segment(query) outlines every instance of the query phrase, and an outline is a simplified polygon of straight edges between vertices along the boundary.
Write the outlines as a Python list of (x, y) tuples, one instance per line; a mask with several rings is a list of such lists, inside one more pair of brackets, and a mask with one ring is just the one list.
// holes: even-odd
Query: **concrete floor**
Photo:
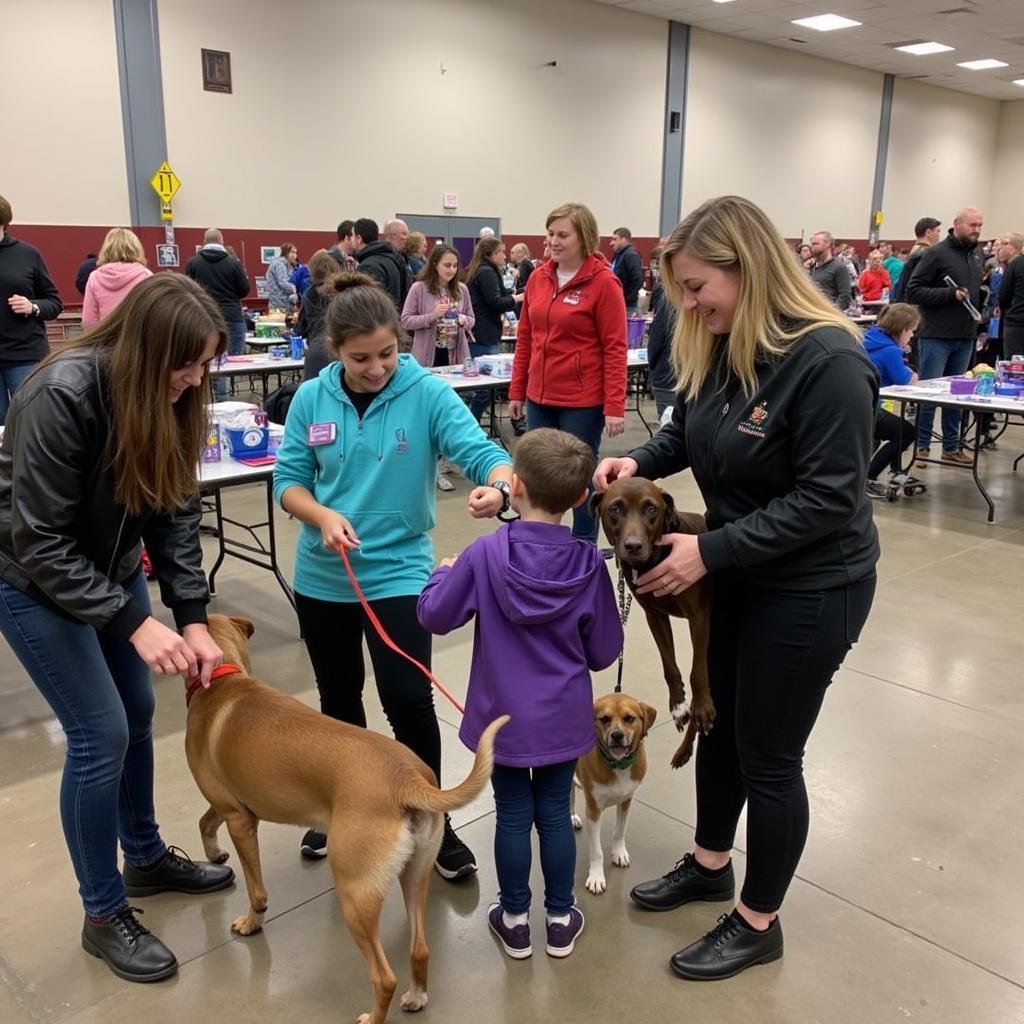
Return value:
[[(782, 913), (787, 943), (785, 960), (719, 984), (687, 984), (669, 973), (667, 956), (711, 927), (723, 905), (693, 905), (668, 914), (646, 914), (631, 907), (628, 888), (669, 868), (693, 840), (694, 810), (692, 766), (674, 774), (667, 765), (678, 738), (670, 724), (655, 649), (640, 615), (632, 616), (627, 629), (626, 688), (664, 712), (648, 741), (652, 767), (631, 818), (629, 869), (607, 868), (609, 890), (598, 898), (585, 892), (581, 845), (577, 897), (588, 919), (574, 956), (557, 962), (538, 950), (528, 962), (505, 959), (486, 929), (485, 912), (497, 889), (492, 861), (493, 807), (488, 793), (454, 817), (457, 828), (478, 855), (480, 874), (459, 886), (434, 878), (428, 910), (432, 986), (423, 1021), (560, 1022), (700, 1020), (835, 1024), (1024, 1021), (1024, 945), (1021, 941), (1020, 800), (1024, 792), (1021, 579), (1024, 574), (1024, 472), (1011, 476), (1009, 449), (1024, 450), (1024, 429), (1015, 427), (1014, 440), (983, 460), (999, 518), (990, 526), (969, 474), (952, 468), (928, 467), (929, 494), (893, 505), (874, 503), (883, 549), (877, 598), (866, 631), (830, 691), (806, 756), (813, 822), (809, 842)], [(340, 918), (327, 865), (299, 859), (299, 829), (264, 824), (260, 838), (271, 906), (263, 933), (247, 940), (232, 936), (228, 925), (246, 903), (242, 886), (204, 898), (166, 896), (134, 901), (145, 910), (144, 922), (174, 949), (183, 965), (175, 978), (151, 987), (124, 983), (79, 948), (81, 912), (56, 813), (63, 738), (44, 718), (0, 733), (0, 862), (0, 1020), (6, 1024), (240, 1020), (352, 1020), (370, 1004), (366, 969)], [(222, 571), (215, 608), (255, 619), (254, 662), (263, 678), (314, 704), (312, 676), (290, 609), (269, 574), (231, 561)], [(165, 839), (199, 855), (197, 820), (204, 806), (185, 764), (181, 682), (157, 683), (157, 807)], [(463, 512), (468, 485), (457, 476), (457, 491), (438, 497), (437, 551), (449, 554), (486, 529)], [(11, 654), (0, 654), (0, 714), (8, 721), (29, 717), (40, 709)], [(464, 695), (471, 640), (469, 627), (435, 642), (435, 670), (457, 695)], [(407, 928), (397, 889), (386, 905), (381, 934), (403, 992), (408, 983)], [(471, 761), (457, 739), (457, 713), (440, 699), (447, 786), (462, 778)], [(263, 492), (249, 488), (228, 493), (228, 508), (258, 515)], [(702, 507), (691, 477), (669, 482), (681, 508)], [(290, 563), (294, 526), (278, 516), (285, 561)], [(646, 437), (633, 415), (621, 452)], [(370, 684), (367, 691), (372, 727), (386, 727)], [(614, 687), (614, 667), (594, 679), (598, 694)], [(744, 867), (742, 823), (736, 872)], [(688, 640), (680, 627), (677, 641), (688, 658)], [(543, 935), (538, 904), (532, 922)], [(389, 1020), (403, 1016), (395, 1001)]]

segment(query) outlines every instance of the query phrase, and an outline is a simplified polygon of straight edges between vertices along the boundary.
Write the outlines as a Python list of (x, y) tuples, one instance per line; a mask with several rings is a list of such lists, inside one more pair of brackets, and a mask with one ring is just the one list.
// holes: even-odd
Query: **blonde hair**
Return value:
[(101, 248), (97, 260), (97, 266), (117, 262), (146, 264), (145, 252), (141, 241), (135, 233), (125, 228), (115, 228), (108, 231)]
[(412, 257), (418, 255), (426, 250), (426, 237), (422, 232), (414, 231), (409, 233), (404, 250), (406, 257)]
[(738, 297), (726, 353), (730, 371), (738, 378), (747, 396), (757, 388), (756, 362), (782, 355), (811, 331), (824, 327), (837, 327), (859, 342), (860, 334), (845, 315), (830, 303), (794, 258), (781, 234), (763, 211), (751, 201), (737, 196), (722, 196), (703, 203), (672, 231), (661, 255), (661, 277), (665, 293), (678, 312), (671, 353), (680, 391), (691, 399), (700, 390), (712, 368), (718, 342), (697, 312), (683, 308), (683, 291), (672, 273), (671, 260), (680, 252), (738, 277)]
[(596, 219), (590, 209), (579, 203), (570, 202), (557, 207), (548, 214), (545, 223), (545, 228), (549, 228), (555, 220), (566, 218), (570, 220), (581, 240), (584, 258), (598, 252), (600, 247), (600, 238)]
[(510, 255), (513, 261), (530, 258), (530, 254), (528, 246), (524, 243), (520, 242), (515, 244), (510, 251)]

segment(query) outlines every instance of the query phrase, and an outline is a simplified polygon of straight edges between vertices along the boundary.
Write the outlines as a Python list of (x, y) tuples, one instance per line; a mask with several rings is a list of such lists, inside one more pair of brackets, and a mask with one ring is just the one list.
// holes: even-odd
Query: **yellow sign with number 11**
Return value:
[(165, 160), (154, 174), (150, 181), (151, 186), (164, 204), (168, 205), (181, 186), (180, 180)]

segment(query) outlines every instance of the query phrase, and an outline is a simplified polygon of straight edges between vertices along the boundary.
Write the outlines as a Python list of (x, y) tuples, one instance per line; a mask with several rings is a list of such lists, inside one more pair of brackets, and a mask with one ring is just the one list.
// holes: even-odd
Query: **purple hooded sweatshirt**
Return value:
[(472, 543), (451, 568), (436, 568), (418, 601), (420, 623), (434, 634), (444, 634), (463, 625), (475, 614), (474, 643), (465, 714), (459, 734), (465, 746), (475, 751), (483, 729), (496, 717), (507, 712), (512, 719), (496, 736), (495, 761), (506, 766), (533, 767), (569, 761), (583, 755), (595, 745), (591, 671), (606, 668), (618, 655), (624, 641), (613, 588), (600, 553), (593, 545), (573, 538), (567, 526), (517, 520)]

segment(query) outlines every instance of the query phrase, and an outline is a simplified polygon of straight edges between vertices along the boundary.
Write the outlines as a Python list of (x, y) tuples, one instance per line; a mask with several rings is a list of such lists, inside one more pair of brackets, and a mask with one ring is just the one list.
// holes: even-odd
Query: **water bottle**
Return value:
[(886, 287), (882, 289), (881, 294), (881, 301), (887, 303), (889, 302), (890, 296), (890, 289)]
[(458, 310), (455, 306), (450, 304), (447, 311), (442, 319), (439, 329), (443, 335), (444, 339), (444, 345), (447, 349), (451, 350), (456, 347), (459, 333), (459, 315)]

